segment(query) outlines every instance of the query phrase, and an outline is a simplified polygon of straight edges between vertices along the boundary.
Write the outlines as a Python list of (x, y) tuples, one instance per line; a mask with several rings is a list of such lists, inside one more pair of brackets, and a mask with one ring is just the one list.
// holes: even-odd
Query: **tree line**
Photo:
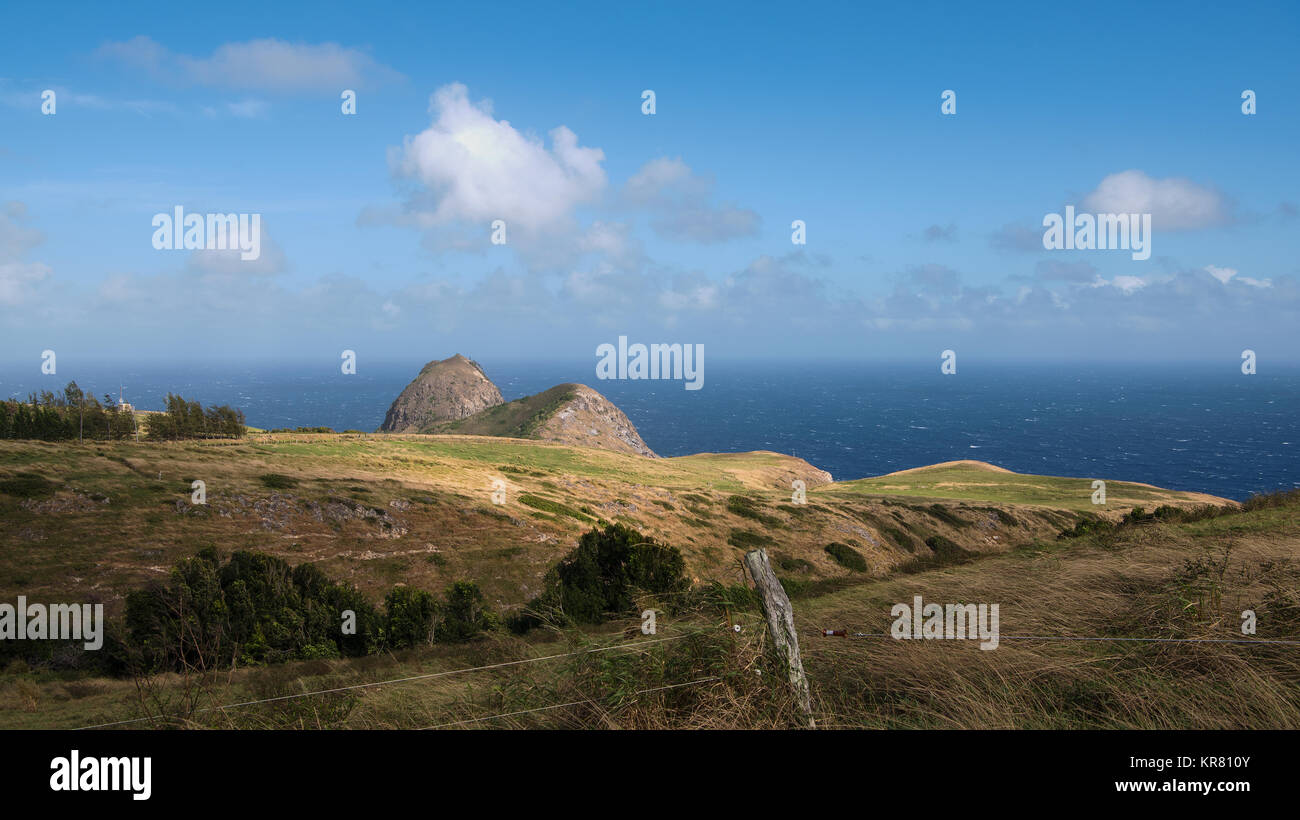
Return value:
[(215, 668), (232, 665), (257, 665), (297, 659), (355, 657), (430, 643), (465, 640), (498, 624), (475, 583), (462, 581), (449, 585), (442, 600), (423, 590), (398, 585), (385, 598), (382, 607), (372, 606), (352, 584), (330, 580), (315, 564), (290, 565), (281, 559), (252, 551), (237, 551), (223, 564), (213, 548), (204, 548), (194, 557), (177, 563), (167, 583), (156, 582), (128, 594), (126, 601), (126, 642), (148, 669)]
[(245, 418), (243, 412), (224, 405), (205, 408), (197, 401), (189, 401), (178, 395), (167, 393), (165, 412), (148, 416), (146, 423), (148, 438), (155, 440), (170, 440), (192, 438), (239, 438), (245, 434)]
[(11, 399), (0, 401), (0, 439), (33, 439), (49, 441), (78, 440), (120, 440), (142, 435), (153, 440), (171, 440), (188, 438), (241, 437), (245, 434), (245, 419), (242, 412), (225, 405), (204, 408), (198, 401), (189, 401), (180, 396), (168, 393), (165, 412), (149, 414), (143, 425), (138, 425), (134, 412), (120, 408), (107, 393), (102, 402), (84, 391), (73, 380), (59, 393), (44, 391), (29, 394), (26, 401)]

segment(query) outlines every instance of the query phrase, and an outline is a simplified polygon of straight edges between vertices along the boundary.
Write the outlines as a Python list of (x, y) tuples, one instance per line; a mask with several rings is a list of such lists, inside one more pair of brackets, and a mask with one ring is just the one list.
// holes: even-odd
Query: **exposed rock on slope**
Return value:
[(403, 390), (390, 407), (380, 432), (420, 432), (441, 422), (465, 418), (504, 402), (499, 390), (486, 376), (478, 364), (459, 354), (450, 358), (426, 364), (417, 377)]
[(537, 432), (539, 438), (567, 444), (595, 447), (653, 457), (658, 457), (645, 443), (632, 423), (622, 411), (599, 392), (583, 384), (566, 384), (553, 389), (568, 389), (568, 399), (538, 425)]
[(598, 448), (650, 457), (658, 457), (641, 438), (635, 427), (621, 410), (600, 393), (584, 385), (569, 382), (537, 394), (489, 408), (464, 419), (436, 424), (423, 431), (542, 439), (572, 445)]
[(442, 361), (430, 362), (393, 402), (379, 431), (403, 433), (449, 433), (545, 440), (657, 458), (625, 414), (602, 394), (582, 384), (568, 383), (507, 403), (477, 363), (459, 354)]

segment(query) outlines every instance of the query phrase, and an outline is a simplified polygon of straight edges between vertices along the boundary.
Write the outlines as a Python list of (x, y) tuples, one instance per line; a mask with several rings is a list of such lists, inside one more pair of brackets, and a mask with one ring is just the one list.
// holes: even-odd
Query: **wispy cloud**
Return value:
[(714, 181), (712, 177), (698, 174), (679, 158), (662, 157), (649, 161), (625, 183), (621, 193), (623, 205), (650, 210), (654, 214), (650, 224), (657, 234), (667, 238), (704, 243), (724, 242), (735, 238), (758, 235), (761, 219), (755, 211), (740, 207), (734, 203), (712, 203)]
[(259, 90), (275, 92), (326, 91), (338, 92), (346, 88), (365, 88), (400, 79), (402, 74), (377, 62), (364, 51), (330, 42), (316, 44), (288, 42), (272, 38), (227, 43), (217, 47), (209, 56), (195, 56), (174, 52), (147, 36), (141, 35), (129, 40), (105, 43), (95, 52), (100, 56), (144, 72), (157, 79), (172, 83), (241, 90)]

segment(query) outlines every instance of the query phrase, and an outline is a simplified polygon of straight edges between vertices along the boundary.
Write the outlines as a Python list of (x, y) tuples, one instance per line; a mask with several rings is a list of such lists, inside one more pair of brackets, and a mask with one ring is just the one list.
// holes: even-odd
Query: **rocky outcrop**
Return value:
[(652, 457), (658, 457), (644, 442), (633, 424), (619, 408), (596, 390), (581, 384), (560, 385), (569, 392), (568, 397), (535, 427), (537, 438), (572, 445), (594, 447)]
[(390, 407), (380, 431), (404, 433), (419, 432), (439, 423), (467, 418), (484, 410), (503, 403), (503, 398), (499, 390), (486, 376), (476, 362), (458, 354), (450, 358), (426, 364), (417, 377), (403, 390)]
[(419, 433), (439, 433), (536, 439), (658, 458), (622, 411), (596, 390), (578, 383), (561, 384), (540, 393), (504, 403), (499, 391), (475, 362), (459, 355), (439, 362), (431, 362), (391, 405), (380, 432)]

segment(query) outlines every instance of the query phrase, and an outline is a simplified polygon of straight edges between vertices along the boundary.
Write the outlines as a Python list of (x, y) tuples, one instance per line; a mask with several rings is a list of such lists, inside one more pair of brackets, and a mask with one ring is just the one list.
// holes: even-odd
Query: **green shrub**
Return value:
[(23, 498), (42, 498), (50, 496), (54, 493), (57, 485), (42, 476), (32, 473), (19, 473), (12, 477), (0, 481), (0, 492), (10, 495)]
[[(352, 586), (332, 581), (312, 563), (293, 567), (277, 557), (239, 550), (222, 566), (214, 548), (209, 547), (177, 563), (166, 583), (156, 582), (127, 594), (125, 613), (127, 644), (146, 669), (173, 669), (200, 664), (210, 669), (236, 661), (245, 666), (306, 657), (361, 656), (378, 647), (381, 623), (371, 604)], [(352, 612), (350, 635), (343, 632), (347, 611)]]
[(846, 544), (834, 542), (825, 546), (825, 551), (840, 565), (852, 571), (866, 572), (869, 567), (864, 557), (858, 552)]
[(916, 551), (917, 543), (913, 537), (904, 531), (895, 527), (885, 526), (881, 526), (881, 531), (893, 541), (898, 546), (913, 554)]
[(630, 613), (633, 609), (634, 597), (638, 592), (667, 595), (683, 592), (688, 588), (684, 559), (676, 548), (658, 542), (623, 524), (615, 523), (583, 533), (575, 549), (560, 560), (545, 576), (543, 594), (531, 602), (526, 613), (511, 619), (512, 630), (522, 631), (538, 624), (546, 616), (585, 623), (598, 623), (610, 615)]
[(771, 537), (750, 531), (744, 530), (732, 530), (728, 537), (728, 543), (734, 546), (744, 549), (751, 549), (765, 546), (775, 543)]
[(266, 487), (272, 489), (291, 489), (297, 487), (299, 483), (298, 479), (283, 475), (274, 473), (267, 473), (259, 476), (259, 481)]
[(432, 595), (426, 591), (410, 587), (402, 586), (393, 588), (385, 598), (385, 611), (384, 642), (389, 648), (400, 649), (430, 643), (435, 621), (438, 614), (438, 605)]
[(947, 538), (941, 535), (933, 535), (925, 539), (925, 544), (938, 556), (942, 558), (949, 558), (963, 555), (965, 552), (959, 545)]
[(457, 581), (446, 587), (441, 616), (434, 631), (435, 639), (440, 642), (464, 642), (485, 631), (495, 629), (499, 623), (497, 616), (485, 606), (483, 593), (473, 581)]
[(762, 512), (757, 500), (747, 496), (733, 495), (728, 497), (726, 504), (727, 510), (735, 515), (758, 521), (769, 527), (783, 527), (784, 523), (780, 518)]
[(782, 571), (789, 572), (810, 572), (814, 570), (814, 566), (807, 560), (800, 558), (796, 558), (783, 554), (778, 553), (772, 556), (775, 560), (777, 565)]
[(1108, 520), (1093, 516), (1081, 517), (1072, 528), (1062, 530), (1058, 535), (1058, 539), (1078, 538), (1095, 533), (1108, 532), (1115, 529), (1115, 525)]
[(963, 528), (971, 526), (971, 522), (957, 516), (945, 507), (939, 504), (933, 504), (923, 510), (939, 520), (955, 528)]
[(1006, 526), (1020, 526), (1021, 522), (1009, 512), (1000, 508), (994, 508), (994, 512), (1000, 522)]
[(519, 502), (536, 510), (570, 517), (582, 521), (587, 521), (591, 519), (582, 513), (556, 501), (526, 493), (518, 497)]

